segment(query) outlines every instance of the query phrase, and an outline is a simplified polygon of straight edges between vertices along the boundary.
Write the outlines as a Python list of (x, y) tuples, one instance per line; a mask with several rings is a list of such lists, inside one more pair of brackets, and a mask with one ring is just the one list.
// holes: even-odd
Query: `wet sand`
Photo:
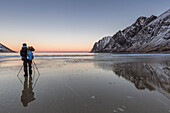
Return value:
[(32, 76), (24, 77), (23, 69), (19, 74), (17, 78), (17, 75), (22, 64), (22, 63), (19, 59), (0, 61), (0, 113), (115, 113), (113, 112), (120, 113), (170, 113), (170, 56), (156, 56), (152, 55), (144, 56), (134, 56), (123, 55), (119, 56), (104, 57), (102, 56), (72, 57), (39, 57), (35, 59), (40, 75), (40, 77), (35, 67), (33, 68), (33, 72)]

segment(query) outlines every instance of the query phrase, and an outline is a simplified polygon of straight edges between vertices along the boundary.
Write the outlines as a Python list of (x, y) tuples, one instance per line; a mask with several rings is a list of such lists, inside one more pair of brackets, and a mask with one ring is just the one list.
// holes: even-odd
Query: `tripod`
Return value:
[[(35, 69), (36, 68), (39, 75), (40, 75), (39, 71), (34, 60), (33, 61), (33, 69), (35, 65)], [(17, 75), (18, 76), (21, 71), (23, 67), (23, 65), (22, 65)]]

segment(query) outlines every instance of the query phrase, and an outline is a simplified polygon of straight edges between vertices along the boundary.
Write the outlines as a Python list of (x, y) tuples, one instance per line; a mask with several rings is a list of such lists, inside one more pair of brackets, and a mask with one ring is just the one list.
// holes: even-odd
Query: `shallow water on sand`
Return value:
[(170, 111), (170, 55), (156, 54), (141, 55), (109, 54), (72, 53), (36, 53), (35, 62), (41, 75), (39, 76), (35, 66), (33, 68), (33, 72), (32, 76), (24, 77), (23, 69), (17, 76), (22, 64), (23, 63), (19, 60), (18, 53), (14, 54), (0, 54), (0, 113), (115, 113), (113, 112), (120, 113), (169, 113)]

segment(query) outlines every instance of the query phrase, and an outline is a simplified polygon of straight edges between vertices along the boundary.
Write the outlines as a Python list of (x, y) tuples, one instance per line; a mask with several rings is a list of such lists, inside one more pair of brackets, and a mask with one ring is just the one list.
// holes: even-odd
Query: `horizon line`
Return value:
[[(64, 53), (65, 52), (69, 52), (67, 53), (72, 52), (85, 52), (83, 53), (87, 52), (91, 52), (89, 51), (33, 51), (36, 52), (59, 52), (57, 53), (61, 52)], [(20, 51), (15, 51), (18, 52)]]

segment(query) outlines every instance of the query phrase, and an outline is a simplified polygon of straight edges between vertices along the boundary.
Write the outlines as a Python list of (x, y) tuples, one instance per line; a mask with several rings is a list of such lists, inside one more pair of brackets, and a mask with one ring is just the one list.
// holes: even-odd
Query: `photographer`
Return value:
[(36, 51), (35, 50), (32, 46), (27, 48), (27, 44), (25, 43), (23, 43), (22, 49), (20, 51), (20, 56), (23, 58), (21, 58), (23, 62), (24, 69), (25, 75), (23, 76), (28, 76), (27, 66), (27, 62), (29, 65), (29, 75), (32, 75), (32, 61), (34, 57), (32, 51)]

